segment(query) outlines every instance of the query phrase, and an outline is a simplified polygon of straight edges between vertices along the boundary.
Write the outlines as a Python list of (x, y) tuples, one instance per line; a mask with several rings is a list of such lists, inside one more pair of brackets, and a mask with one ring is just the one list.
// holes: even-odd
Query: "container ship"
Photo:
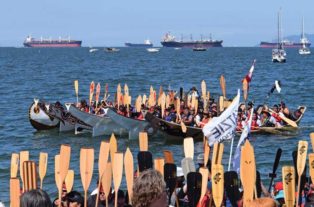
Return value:
[(145, 40), (144, 43), (128, 43), (130, 42), (125, 43), (125, 46), (130, 47), (153, 47), (153, 45), (151, 41), (149, 40)]
[[(288, 40), (285, 40), (281, 41), (281, 42), (284, 48), (300, 48), (304, 45), (303, 44), (302, 42), (293, 42)], [(277, 42), (263, 42), (263, 40), (260, 44), (260, 47), (265, 48), (277, 48), (278, 44)], [(311, 43), (307, 40), (303, 43), (308, 47), (310, 47)]]
[(222, 47), (222, 44), (223, 40), (212, 40), (211, 36), (209, 39), (203, 40), (201, 37), (201, 40), (194, 40), (186, 41), (180, 40), (182, 41), (178, 41), (174, 38), (176, 37), (169, 34), (171, 33), (166, 33), (161, 42), (161, 44), (165, 47), (174, 47), (178, 48), (182, 47), (193, 48), (203, 47), (202, 48), (218, 47)]
[(77, 47), (81, 47), (82, 41), (78, 40), (71, 40), (70, 38), (66, 39), (61, 39), (61, 37), (58, 37), (60, 38), (56, 40), (49, 38), (51, 39), (44, 39), (42, 38), (38, 40), (35, 39), (30, 36), (28, 36), (25, 40), (23, 44), (24, 44), (24, 47), (31, 47), (50, 48), (66, 48), (70, 47), (72, 48)]

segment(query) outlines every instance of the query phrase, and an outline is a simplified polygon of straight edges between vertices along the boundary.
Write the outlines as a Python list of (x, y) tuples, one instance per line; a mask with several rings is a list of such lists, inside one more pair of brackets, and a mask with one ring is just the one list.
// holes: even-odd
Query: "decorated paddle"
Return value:
[(101, 183), (102, 183), (104, 194), (105, 192), (106, 202), (106, 207), (108, 207), (108, 197), (110, 193), (111, 184), (112, 180), (112, 165), (109, 161), (109, 163), (106, 163), (105, 168), (104, 174), (103, 174)]
[(314, 153), (314, 132), (313, 132), (309, 134), (311, 135), (310, 136), (312, 148), (312, 149)]
[(115, 201), (114, 206), (117, 207), (118, 195), (118, 191), (122, 180), (123, 166), (123, 153), (118, 153), (118, 152), (114, 154), (114, 162), (115, 160), (113, 167), (113, 179), (115, 195)]
[(165, 163), (170, 163), (174, 164), (174, 160), (172, 152), (168, 150), (164, 150), (163, 152), (165, 160)]
[(237, 172), (233, 171), (228, 171), (224, 173), (224, 185), (227, 197), (228, 197), (233, 207), (234, 206), (238, 206), (237, 203), (237, 201), (241, 199), (241, 194), (239, 190), (239, 181)]
[(109, 143), (110, 147), (109, 146), (110, 150), (110, 157), (112, 165), (113, 167), (114, 163), (114, 155), (117, 151), (117, 141), (113, 133), (111, 134), (113, 135), (111, 135)]
[(223, 152), (224, 150), (224, 145), (221, 143), (215, 143), (213, 149), (212, 162), (211, 166), (213, 166), (215, 164), (221, 164)]
[(97, 109), (97, 105), (99, 101), (101, 87), (99, 82), (96, 87), (95, 102), (96, 100), (96, 107)]
[(271, 190), (271, 188), (274, 178), (276, 178), (276, 172), (279, 165), (280, 157), (281, 159), (282, 150), (283, 149), (279, 148), (278, 147), (275, 159), (273, 166), (272, 174), (271, 172), (269, 175), (270, 179), (271, 178), (268, 190), (269, 193)]
[(81, 179), (84, 191), (84, 206), (87, 206), (87, 194), (88, 188), (89, 188), (93, 173), (94, 161), (94, 149), (90, 148), (81, 148), (80, 153), (80, 171)]
[(41, 152), (39, 158), (39, 171), (40, 185), (40, 189), (42, 189), (43, 181), (44, 178), (46, 174), (47, 168), (48, 157), (48, 153), (45, 153)]
[(171, 163), (166, 163), (164, 166), (164, 179), (166, 183), (166, 187), (168, 192), (168, 204), (170, 204), (171, 199), (171, 195), (172, 195), (176, 187), (177, 183), (177, 178), (176, 176), (177, 172), (177, 168), (175, 164)]
[(300, 140), (298, 144), (297, 159), (297, 167), (298, 179), (297, 194), (296, 205), (298, 206), (299, 204), (298, 199), (299, 201), (298, 196), (301, 192), (300, 186), (301, 182), (301, 177), (303, 173), (305, 167), (307, 155), (308, 143), (309, 142)]
[(91, 108), (93, 96), (95, 87), (95, 84), (93, 80), (90, 85), (90, 89), (89, 104)]
[(295, 201), (295, 171), (293, 166), (284, 166), (282, 169), (282, 178), (284, 194), (284, 198), (286, 207), (294, 207)]
[(248, 83), (246, 79), (244, 79), (243, 82), (243, 95), (245, 102), (247, 101), (248, 93)]
[(34, 189), (37, 189), (37, 172), (36, 165), (34, 161), (26, 161), (24, 162), (23, 163), (23, 169), (22, 167), (23, 175), (23, 186), (24, 192), (27, 192)]
[(20, 207), (20, 182), (18, 178), (11, 178), (10, 181), (10, 207)]
[(119, 110), (119, 106), (122, 104), (120, 99), (121, 99), (122, 94), (121, 93), (121, 86), (122, 85), (118, 84), (117, 89), (117, 95), (116, 96), (117, 106)]
[(65, 180), (65, 184), (67, 192), (67, 193), (71, 192), (73, 187), (74, 181), (74, 170), (68, 170), (67, 176), (66, 176)]
[(217, 164), (212, 167), (212, 189), (213, 199), (216, 207), (217, 206), (221, 206), (224, 194), (224, 170), (222, 165), (221, 164)]
[(137, 156), (138, 162), (139, 172), (143, 172), (143, 171), (148, 169), (153, 168), (153, 161), (151, 152), (147, 151), (140, 151)]
[(78, 89), (79, 83), (78, 85), (78, 80), (75, 80), (74, 83), (75, 92), (77, 100), (77, 104), (78, 102)]
[(154, 160), (154, 164), (155, 170), (159, 171), (162, 175), (163, 177), (164, 175), (164, 168), (165, 162), (164, 158), (157, 158), (155, 159)]
[(312, 183), (314, 183), (314, 153), (310, 153), (309, 156), (309, 169), (310, 169), (309, 171)]
[(12, 178), (16, 178), (17, 176), (18, 171), (19, 159), (19, 154), (15, 153), (12, 153), (11, 158), (11, 162), (10, 177)]
[(226, 98), (226, 84), (225, 79), (223, 75), (221, 75), (220, 80), (220, 84), (222, 91), (223, 97)]
[(130, 206), (132, 204), (133, 190), (132, 190), (134, 179), (134, 165), (133, 156), (129, 148), (127, 148), (124, 158), (124, 166), (126, 179), (127, 189), (129, 198), (129, 202)]
[[(62, 190), (62, 186), (66, 176), (67, 175), (70, 163), (71, 149), (72, 148), (68, 145), (61, 145), (60, 152), (60, 168), (59, 180), (60, 184), (59, 185), (61, 186), (59, 190), (59, 200), (61, 201)], [(61, 207), (61, 202), (59, 202), (59, 207)]]
[[(19, 165), (20, 173), (20, 177), (22, 181), (23, 184), (24, 182), (23, 177), (24, 179), (23, 173), (23, 169), (22, 171), (23, 167), (23, 164), (24, 162), (29, 160), (29, 151), (21, 151), (20, 154), (20, 167)], [(24, 189), (23, 190), (24, 192)]]
[(140, 151), (148, 151), (148, 137), (147, 132), (140, 132), (139, 135), (139, 145)]
[(240, 176), (244, 192), (243, 197), (244, 206), (246, 206), (248, 202), (252, 201), (253, 199), (255, 186), (256, 180), (256, 166), (255, 161), (254, 150), (252, 146), (248, 140), (246, 140), (244, 146), (243, 145), (241, 150), (240, 171)]
[(194, 155), (194, 141), (192, 137), (187, 137), (189, 138), (184, 138), (184, 150), (185, 158), (186, 158), (190, 157), (193, 161)]
[(190, 172), (187, 176), (187, 194), (189, 202), (188, 205), (190, 207), (196, 207), (201, 197), (202, 183), (202, 175), (198, 172)]
[(269, 108), (268, 107), (269, 112), (279, 115), (279, 117), (283, 120), (288, 124), (293, 127), (297, 128), (298, 127), (297, 123), (292, 120), (288, 118), (282, 113), (277, 113), (271, 109)]

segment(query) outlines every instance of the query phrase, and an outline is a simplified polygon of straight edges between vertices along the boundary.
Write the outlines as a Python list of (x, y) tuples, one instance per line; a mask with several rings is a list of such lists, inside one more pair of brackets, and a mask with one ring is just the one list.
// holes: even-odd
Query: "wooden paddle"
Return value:
[(201, 83), (201, 89), (202, 97), (205, 104), (206, 101), (206, 83), (204, 79)]
[(113, 135), (111, 135), (109, 143), (110, 147), (109, 146), (110, 150), (110, 157), (112, 165), (113, 167), (114, 163), (114, 155), (117, 151), (117, 141), (113, 133), (111, 134)]
[(273, 170), (272, 173), (269, 174), (270, 179), (271, 178), (268, 190), (268, 192), (271, 192), (271, 188), (273, 181), (274, 178), (276, 178), (276, 173), (279, 163), (281, 156), (282, 151), (280, 147), (279, 149), (278, 147), (275, 159), (273, 166)]
[(161, 112), (162, 118), (164, 118), (164, 116), (166, 105), (166, 97), (165, 93), (162, 93), (161, 97), (160, 98)]
[(182, 122), (181, 116), (179, 113), (179, 118), (182, 132), (185, 134), (186, 134), (187, 130), (187, 128), (183, 121)]
[(310, 136), (312, 148), (312, 149), (314, 153), (314, 132), (313, 132), (309, 134), (311, 135)]
[(129, 199), (129, 204), (132, 205), (133, 189), (132, 191), (134, 179), (134, 165), (133, 156), (129, 148), (127, 148), (124, 158), (124, 164), (126, 180), (127, 187)]
[(164, 175), (164, 168), (165, 162), (164, 158), (157, 158), (155, 159), (154, 160), (154, 164), (155, 170), (159, 171), (162, 175), (163, 177)]
[[(62, 197), (62, 186), (64, 182), (66, 175), (67, 175), (70, 163), (71, 149), (72, 148), (68, 145), (61, 145), (60, 152), (60, 171), (59, 178), (60, 186), (61, 186), (59, 190), (59, 201), (61, 201)], [(59, 207), (61, 207), (61, 202), (59, 202)]]
[(96, 96), (95, 94), (96, 107), (97, 109), (97, 105), (99, 101), (101, 87), (99, 82), (96, 87)]
[(10, 181), (10, 207), (20, 207), (20, 182), (18, 178), (11, 178)]
[(95, 86), (95, 84), (93, 80), (90, 85), (90, 89), (89, 104), (91, 108), (92, 106), (92, 102)]
[(274, 113), (278, 115), (280, 115), (278, 116), (288, 124), (293, 127), (297, 128), (298, 127), (297, 123), (292, 120), (288, 118), (282, 113), (277, 113), (271, 109), (269, 108), (268, 107), (269, 112)]
[(121, 183), (123, 170), (123, 153), (118, 153), (117, 151), (114, 155), (114, 162), (115, 160), (113, 167), (113, 179), (115, 195), (115, 202), (114, 206), (117, 207), (118, 195), (118, 191)]
[(187, 137), (189, 138), (185, 138), (184, 141), (184, 153), (186, 158), (189, 157), (193, 160), (194, 156), (194, 141), (192, 137)]
[(208, 183), (209, 171), (207, 167), (201, 167), (199, 170), (199, 172), (202, 176), (202, 182), (201, 195), (200, 200), (203, 200), (201, 199), (205, 196), (207, 189)]
[(121, 104), (120, 100), (121, 96), (121, 86), (122, 85), (118, 84), (117, 89), (117, 94), (116, 96), (117, 106), (119, 110), (119, 107)]
[(74, 170), (68, 170), (67, 176), (66, 176), (65, 180), (65, 184), (67, 192), (67, 193), (71, 192), (73, 187), (74, 181)]
[(60, 185), (60, 155), (55, 155), (55, 179), (56, 185), (58, 189), (58, 192), (62, 190), (62, 185)]
[(208, 141), (205, 137), (204, 146), (204, 167), (207, 167), (208, 159), (209, 161), (210, 148), (208, 144)]
[(244, 206), (246, 206), (248, 202), (252, 201), (254, 196), (254, 192), (256, 180), (256, 166), (255, 161), (254, 150), (252, 146), (248, 140), (246, 140), (244, 146), (241, 147), (241, 151), (240, 170), (240, 176), (244, 192), (243, 197)]
[(139, 145), (140, 151), (148, 151), (148, 136), (147, 132), (139, 132)]
[(77, 101), (78, 104), (78, 88), (79, 84), (78, 86), (78, 80), (75, 80), (74, 83), (75, 90)]
[(22, 167), (23, 175), (23, 186), (24, 192), (27, 192), (34, 189), (37, 189), (37, 172), (36, 165), (34, 161), (26, 161), (24, 162), (23, 163), (23, 169)]
[(165, 160), (165, 163), (174, 163), (174, 160), (172, 152), (168, 150), (164, 150), (163, 152)]
[(105, 168), (105, 169), (104, 173), (102, 177), (102, 182), (101, 182), (102, 184), (104, 194), (105, 192), (106, 202), (106, 207), (108, 207), (108, 197), (110, 193), (111, 184), (112, 180), (112, 165), (109, 161), (109, 163), (106, 163)]
[(148, 169), (153, 168), (153, 161), (151, 152), (147, 151), (140, 151), (137, 156), (138, 162), (138, 168), (140, 173)]
[(45, 153), (41, 152), (39, 158), (39, 169), (40, 185), (40, 189), (42, 189), (43, 180), (46, 174), (47, 168), (48, 157), (48, 153)]
[(222, 91), (223, 97), (226, 98), (226, 84), (225, 79), (223, 75), (221, 75), (220, 80), (220, 84)]
[(187, 179), (187, 174), (191, 172), (196, 172), (195, 164), (194, 163), (192, 159), (193, 158), (188, 157), (187, 158), (183, 158), (181, 161), (181, 165), (183, 174), (184, 174), (184, 178)]
[(224, 98), (225, 97), (221, 96), (219, 98), (219, 110), (221, 114), (224, 110)]
[(245, 102), (247, 101), (248, 93), (248, 83), (246, 79), (244, 79), (243, 82), (243, 95)]
[(84, 206), (87, 206), (87, 194), (88, 188), (89, 188), (93, 173), (94, 161), (94, 149), (92, 148), (81, 148), (80, 153), (80, 171), (81, 179), (84, 191)]
[(314, 183), (313, 180), (314, 182), (314, 153), (310, 153), (309, 156), (309, 171), (312, 183)]
[(221, 164), (224, 148), (224, 145), (221, 143), (215, 143), (213, 148), (212, 163), (212, 167), (215, 164)]
[(177, 183), (177, 175), (176, 177), (177, 172), (177, 168), (175, 164), (171, 163), (166, 163), (164, 166), (164, 179), (166, 183), (166, 187), (168, 190), (168, 204), (170, 204), (171, 198), (172, 195), (176, 187)]
[(141, 112), (142, 100), (142, 99), (141, 95), (139, 95), (136, 100), (135, 104), (136, 112), (139, 112), (137, 113)]
[[(20, 167), (19, 165), (20, 171), (20, 176), (23, 184), (24, 183), (23, 176), (24, 178), (23, 173), (23, 169), (22, 171), (23, 167), (23, 164), (24, 162), (29, 160), (29, 151), (21, 151), (20, 154)], [(24, 192), (24, 189), (23, 190)]]
[(307, 155), (308, 145), (308, 143), (309, 142), (300, 140), (298, 144), (297, 159), (297, 165), (298, 181), (297, 194), (296, 203), (297, 207), (299, 205), (298, 200), (299, 200), (298, 198), (301, 192), (300, 185), (301, 181), (301, 177), (303, 173), (305, 167)]
[(19, 159), (19, 154), (15, 153), (12, 153), (11, 158), (11, 165), (10, 174), (11, 178), (16, 178), (17, 176), (18, 171)]
[(212, 168), (212, 189), (213, 199), (216, 207), (217, 206), (221, 206), (224, 195), (224, 170), (222, 165), (220, 164), (215, 164)]
[(282, 169), (282, 178), (284, 194), (284, 198), (286, 207), (294, 207), (295, 201), (295, 179), (296, 179), (295, 175), (295, 171), (293, 166), (284, 166)]

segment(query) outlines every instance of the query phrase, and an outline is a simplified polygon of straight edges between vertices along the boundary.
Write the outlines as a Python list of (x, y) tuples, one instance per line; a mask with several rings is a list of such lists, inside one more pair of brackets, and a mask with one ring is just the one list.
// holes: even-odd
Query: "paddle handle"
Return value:
[(100, 189), (100, 185), (101, 181), (100, 179), (98, 187), (98, 191), (96, 197), (95, 207), (98, 207), (99, 199)]
[(118, 191), (116, 191), (115, 194), (115, 200), (114, 207), (117, 207), (118, 195)]
[(84, 206), (88, 207), (87, 206), (87, 190), (85, 190), (84, 193)]
[(271, 177), (271, 178), (268, 190), (269, 194), (271, 192), (271, 188), (273, 181), (274, 177)]
[(299, 206), (299, 201), (300, 189), (301, 175), (299, 175), (298, 180), (297, 192), (296, 199), (296, 206)]
[(62, 186), (61, 184), (59, 191), (59, 202), (58, 206), (61, 207), (62, 197)]
[(42, 189), (43, 181), (43, 179), (40, 179), (40, 189)]
[(106, 196), (106, 207), (109, 207), (108, 202), (108, 196)]

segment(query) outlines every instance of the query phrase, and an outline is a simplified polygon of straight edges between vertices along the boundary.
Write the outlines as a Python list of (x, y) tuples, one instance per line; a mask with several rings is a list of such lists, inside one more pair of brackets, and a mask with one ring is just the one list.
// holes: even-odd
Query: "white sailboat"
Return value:
[(286, 51), (284, 49), (282, 40), (281, 27), (281, 9), (278, 13), (278, 39), (277, 48), (272, 50), (272, 61), (275, 62), (283, 63), (286, 62)]
[(299, 50), (299, 54), (302, 55), (310, 55), (311, 53), (310, 49), (307, 47), (306, 46), (307, 42), (308, 44), (308, 39), (305, 37), (304, 32), (304, 18), (302, 18), (302, 32), (300, 41), (302, 45), (302, 46)]

